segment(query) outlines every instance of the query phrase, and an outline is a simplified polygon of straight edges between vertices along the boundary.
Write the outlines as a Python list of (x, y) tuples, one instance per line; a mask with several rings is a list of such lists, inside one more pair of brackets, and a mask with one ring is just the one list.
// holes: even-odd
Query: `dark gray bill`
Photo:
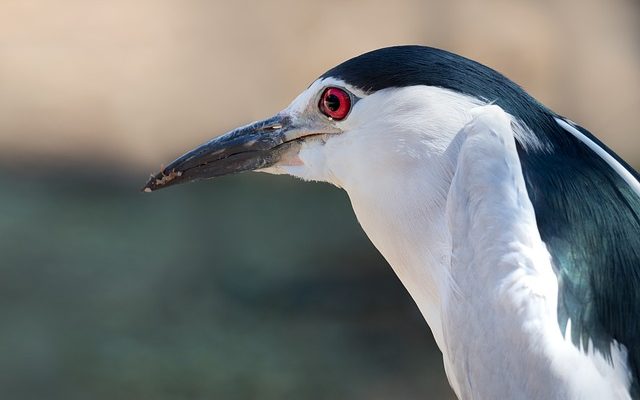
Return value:
[(291, 128), (291, 117), (279, 114), (274, 117), (239, 128), (212, 140), (185, 154), (171, 163), (160, 172), (152, 176), (142, 190), (148, 192), (177, 184), (216, 177), (240, 172), (265, 168), (275, 164), (286, 150), (296, 144), (296, 140), (287, 141), (286, 134)]

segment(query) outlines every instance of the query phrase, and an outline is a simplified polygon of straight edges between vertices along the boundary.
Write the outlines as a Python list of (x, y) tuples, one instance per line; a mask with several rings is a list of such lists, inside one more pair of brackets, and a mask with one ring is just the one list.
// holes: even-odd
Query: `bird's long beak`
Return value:
[(152, 176), (142, 189), (148, 192), (177, 184), (226, 175), (244, 171), (266, 168), (278, 162), (283, 155), (294, 146), (299, 145), (299, 139), (309, 134), (308, 130), (297, 127), (292, 123), (292, 118), (288, 115), (281, 113), (273, 117), (238, 128), (206, 143), (185, 154), (168, 165), (163, 170)]

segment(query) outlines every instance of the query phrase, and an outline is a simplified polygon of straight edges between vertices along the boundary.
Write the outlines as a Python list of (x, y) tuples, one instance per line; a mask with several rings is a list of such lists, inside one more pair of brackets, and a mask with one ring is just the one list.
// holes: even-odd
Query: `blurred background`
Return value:
[(480, 61), (506, 74), (551, 108), (591, 130), (636, 167), (640, 165), (640, 143), (635, 126), (640, 103), (640, 8), (635, 0), (493, 1), (355, 0), (235, 2), (195, 0), (88, 1), (84, 0), (1, 0), (0, 13), (0, 399), (378, 399), (451, 398), (440, 355), (417, 308), (357, 224), (345, 193), (326, 185), (302, 183), (286, 177), (246, 174), (188, 185), (148, 195), (137, 192), (150, 173), (188, 149), (231, 128), (276, 113), (325, 70), (357, 54), (387, 45), (414, 43), (444, 48)]

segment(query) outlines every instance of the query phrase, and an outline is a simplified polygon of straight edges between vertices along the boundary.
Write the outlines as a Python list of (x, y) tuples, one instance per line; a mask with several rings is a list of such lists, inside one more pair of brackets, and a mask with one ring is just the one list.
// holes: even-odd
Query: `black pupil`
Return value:
[(336, 111), (340, 108), (340, 101), (339, 97), (334, 94), (330, 94), (326, 97), (325, 102), (325, 104), (328, 109), (335, 112)]

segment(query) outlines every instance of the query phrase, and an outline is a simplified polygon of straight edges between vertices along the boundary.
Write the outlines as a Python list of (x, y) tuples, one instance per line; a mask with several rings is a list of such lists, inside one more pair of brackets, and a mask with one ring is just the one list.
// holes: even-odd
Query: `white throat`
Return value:
[[(391, 94), (380, 93), (386, 100), (381, 109), (388, 110), (378, 118), (367, 115), (358, 116), (372, 121), (341, 139), (327, 142), (327, 168), (340, 179), (336, 183), (347, 191), (358, 219), (369, 238), (390, 264), (418, 306), (430, 327), (439, 346), (443, 348), (441, 317), (441, 300), (452, 288), (449, 274), (451, 242), (445, 214), (447, 195), (455, 167), (446, 151), (456, 134), (472, 117), (470, 111), (479, 105), (478, 100), (443, 89), (423, 86), (397, 89)], [(361, 135), (366, 138), (350, 146), (349, 142)], [(403, 127), (406, 132), (398, 132), (398, 127)], [(413, 120), (407, 120), (407, 115), (413, 115)]]

